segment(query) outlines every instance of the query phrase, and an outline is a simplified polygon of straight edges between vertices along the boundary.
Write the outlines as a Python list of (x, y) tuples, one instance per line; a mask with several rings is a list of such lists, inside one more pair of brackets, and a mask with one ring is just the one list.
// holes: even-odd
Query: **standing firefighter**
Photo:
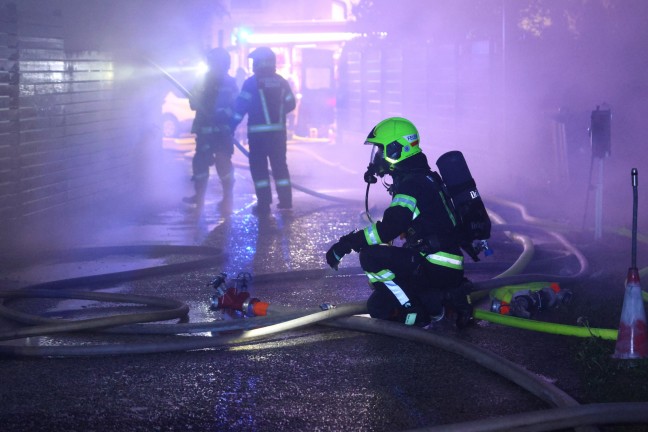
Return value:
[(278, 209), (292, 209), (292, 191), (286, 157), (287, 145), (286, 115), (296, 108), (296, 100), (287, 80), (276, 73), (276, 56), (270, 48), (260, 47), (248, 55), (253, 61), (253, 75), (244, 81), (240, 95), (236, 101), (233, 123), (233, 129), (240, 123), (246, 114), (248, 115), (247, 132), (249, 147), (249, 163), (258, 203), (253, 211), (259, 215), (267, 215), (270, 211), (272, 196), (268, 166), (269, 159), (279, 202)]
[(193, 178), (195, 195), (183, 199), (186, 203), (195, 204), (201, 209), (203, 205), (209, 177), (210, 166), (214, 164), (222, 186), (223, 192), (222, 200), (218, 203), (221, 211), (227, 212), (231, 211), (233, 195), (234, 175), (231, 159), (233, 152), (233, 130), (231, 126), (234, 104), (238, 91), (235, 79), (228, 75), (231, 60), (228, 52), (222, 48), (217, 48), (210, 51), (207, 56), (208, 70), (204, 76), (194, 87), (190, 101), (191, 108), (197, 112), (192, 127), (192, 133), (196, 133), (196, 150), (192, 162)]
[[(327, 263), (336, 270), (342, 257), (352, 251), (360, 252), (360, 263), (368, 278), (373, 291), (367, 302), (368, 311), (373, 318), (401, 322), (408, 325), (425, 326), (444, 317), (446, 305), (456, 313), (458, 327), (462, 328), (472, 323), (472, 308), (468, 296), (472, 284), (464, 277), (461, 239), (457, 232), (457, 215), (440, 176), (432, 171), (419, 145), (419, 135), (415, 126), (407, 119), (394, 117), (382, 121), (371, 131), (365, 143), (375, 146), (376, 153), (365, 175), (365, 182), (376, 183), (375, 176), (391, 175), (393, 182), (387, 189), (392, 197), (391, 205), (384, 211), (382, 220), (343, 236), (326, 253)], [(399, 237), (406, 241), (401, 248), (388, 244)]]

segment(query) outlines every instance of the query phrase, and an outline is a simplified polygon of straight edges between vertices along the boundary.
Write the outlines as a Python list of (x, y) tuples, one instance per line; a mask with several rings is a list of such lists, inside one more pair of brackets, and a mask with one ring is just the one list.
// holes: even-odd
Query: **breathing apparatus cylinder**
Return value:
[(440, 174), (454, 205), (459, 221), (459, 230), (462, 241), (470, 243), (474, 240), (484, 240), (490, 238), (491, 222), (475, 183), (464, 157), (460, 151), (451, 151), (442, 155), (436, 162)]

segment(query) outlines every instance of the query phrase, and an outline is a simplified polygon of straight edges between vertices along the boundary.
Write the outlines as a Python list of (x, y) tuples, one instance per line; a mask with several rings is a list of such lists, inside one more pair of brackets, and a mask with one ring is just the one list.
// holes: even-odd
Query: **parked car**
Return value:
[(191, 125), (195, 116), (195, 112), (191, 110), (188, 98), (177, 96), (173, 91), (169, 91), (165, 97), (162, 107), (162, 133), (165, 138), (176, 138), (190, 133), (191, 129)]

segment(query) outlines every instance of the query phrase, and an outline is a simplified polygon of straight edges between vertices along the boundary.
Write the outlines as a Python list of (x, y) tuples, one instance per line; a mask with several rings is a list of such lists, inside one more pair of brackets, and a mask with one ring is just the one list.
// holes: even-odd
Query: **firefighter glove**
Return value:
[(350, 244), (348, 241), (344, 241), (344, 236), (328, 250), (326, 254), (326, 260), (329, 266), (335, 270), (338, 270), (338, 266), (341, 260), (346, 254), (350, 253), (352, 249)]

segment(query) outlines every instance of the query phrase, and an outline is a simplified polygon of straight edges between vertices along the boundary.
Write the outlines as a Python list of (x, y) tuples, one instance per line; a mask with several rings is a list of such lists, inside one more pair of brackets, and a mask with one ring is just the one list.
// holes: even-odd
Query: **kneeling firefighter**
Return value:
[[(384, 120), (374, 127), (368, 136), (365, 144), (374, 146), (375, 154), (364, 177), (368, 184), (377, 182), (375, 175), (382, 177), (387, 174), (394, 180), (391, 185), (385, 184), (392, 199), (381, 220), (366, 227), (343, 236), (326, 253), (327, 263), (336, 270), (342, 257), (353, 250), (360, 253), (360, 263), (373, 289), (366, 305), (371, 317), (404, 323), (408, 325), (425, 326), (444, 317), (446, 307), (456, 313), (456, 324), (460, 329), (473, 323), (473, 309), (468, 296), (473, 285), (464, 276), (462, 245), (464, 241), (457, 228), (458, 215), (440, 175), (432, 171), (419, 145), (419, 135), (415, 126), (408, 119), (393, 117)], [(401, 247), (387, 244), (400, 237), (406, 241)]]

